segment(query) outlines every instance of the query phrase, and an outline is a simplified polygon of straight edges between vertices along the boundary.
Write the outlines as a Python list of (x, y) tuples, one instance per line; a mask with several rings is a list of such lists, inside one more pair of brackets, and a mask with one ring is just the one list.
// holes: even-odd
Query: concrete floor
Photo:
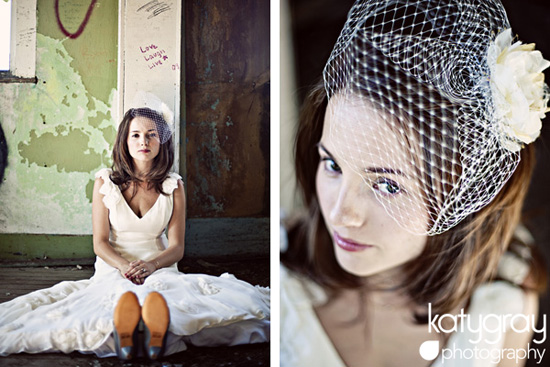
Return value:
[[(18, 354), (0, 358), (0, 366), (59, 367), (87, 367), (136, 366), (197, 367), (230, 367), (269, 366), (270, 356), (269, 343), (228, 347), (198, 348), (191, 347), (186, 351), (163, 358), (159, 361), (150, 361), (146, 359), (136, 359), (130, 362), (123, 362), (115, 358), (99, 358), (94, 355), (85, 355), (77, 352), (69, 354), (56, 353), (46, 354)], [(93, 267), (89, 259), (83, 260), (57, 261), (53, 260), (30, 263), (0, 263), (0, 302), (4, 302), (37, 289), (45, 288), (64, 280), (76, 280), (89, 278), (93, 273)], [(179, 265), (180, 271), (188, 273), (204, 273), (218, 276), (225, 272), (232, 273), (238, 278), (256, 285), (269, 286), (269, 258), (230, 259), (226, 258), (205, 258), (201, 259), (185, 258)]]

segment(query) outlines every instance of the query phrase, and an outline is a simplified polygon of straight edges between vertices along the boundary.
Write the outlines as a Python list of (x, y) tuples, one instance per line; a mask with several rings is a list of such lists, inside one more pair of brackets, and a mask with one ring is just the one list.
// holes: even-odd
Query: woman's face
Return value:
[[(417, 257), (425, 247), (427, 236), (413, 234), (405, 230), (389, 215), (384, 206), (409, 213), (402, 215), (401, 223), (410, 228), (415, 226), (421, 228), (426, 226), (427, 218), (423, 211), (406, 209), (411, 206), (422, 208), (417, 181), (413, 179), (411, 163), (400, 142), (391, 129), (384, 128), (387, 123), (374, 113), (333, 96), (329, 103), (324, 123), (322, 136), (318, 146), (320, 158), (316, 178), (317, 193), (322, 213), (328, 230), (332, 237), (334, 249), (338, 263), (346, 271), (358, 276), (369, 276), (393, 269)], [(360, 121), (362, 130), (369, 132), (361, 136), (357, 125)], [(356, 152), (342, 157), (338, 152)], [(389, 154), (381, 146), (392, 150)]]
[(127, 141), (128, 147), (130, 154), (134, 160), (134, 162), (152, 162), (154, 158), (158, 155), (160, 148), (160, 142), (157, 130), (156, 129), (154, 121), (148, 118), (141, 116), (136, 116), (130, 123)]

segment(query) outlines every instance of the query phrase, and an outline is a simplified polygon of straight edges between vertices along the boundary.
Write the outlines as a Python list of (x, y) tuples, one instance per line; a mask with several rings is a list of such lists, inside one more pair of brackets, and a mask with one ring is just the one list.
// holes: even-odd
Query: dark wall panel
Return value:
[(187, 178), (188, 216), (192, 218), (245, 217), (269, 217), (269, 84), (270, 80), (269, 61), (269, 1), (247, 0), (212, 0), (206, 1), (192, 0), (185, 2), (184, 14), (185, 80), (185, 128), (186, 144), (185, 161)]

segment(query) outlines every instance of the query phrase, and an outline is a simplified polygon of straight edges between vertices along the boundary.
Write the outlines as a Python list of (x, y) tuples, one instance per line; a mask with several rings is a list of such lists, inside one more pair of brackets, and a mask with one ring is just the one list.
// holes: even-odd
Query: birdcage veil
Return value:
[(129, 112), (133, 117), (142, 116), (148, 118), (151, 124), (151, 130), (156, 130), (161, 144), (163, 144), (170, 140), (174, 131), (174, 114), (167, 104), (162, 101), (153, 93), (142, 91), (138, 91), (135, 96), (130, 107)]
[(541, 120), (547, 110), (548, 94), (542, 70), (550, 65), (532, 45), (514, 41), (505, 11), (499, 0), (413, 0), (363, 1), (355, 2), (323, 73), (328, 100), (327, 117), (330, 122), (330, 134), (336, 157), (363, 177), (389, 215), (410, 232), (432, 235), (444, 232), (489, 203), (512, 175), (519, 162), (521, 148), (535, 140), (540, 133)]

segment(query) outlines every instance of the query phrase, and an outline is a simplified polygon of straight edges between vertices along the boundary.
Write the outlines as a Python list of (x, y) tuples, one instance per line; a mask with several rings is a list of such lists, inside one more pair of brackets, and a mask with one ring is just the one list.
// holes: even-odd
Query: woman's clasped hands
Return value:
[(156, 266), (152, 262), (148, 262), (141, 260), (136, 260), (126, 264), (128, 265), (120, 270), (122, 275), (127, 279), (131, 281), (135, 284), (140, 285), (144, 283), (145, 279), (155, 271), (157, 270)]

